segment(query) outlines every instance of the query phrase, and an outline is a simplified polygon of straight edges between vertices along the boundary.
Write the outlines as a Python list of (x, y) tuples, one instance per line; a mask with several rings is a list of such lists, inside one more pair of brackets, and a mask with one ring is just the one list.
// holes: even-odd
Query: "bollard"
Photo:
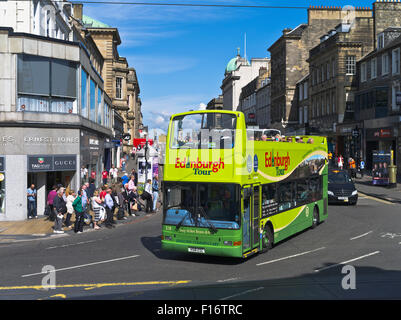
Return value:
[(397, 184), (396, 175), (397, 177), (397, 166), (391, 164), (391, 165), (388, 166), (389, 174), (389, 188), (396, 188)]

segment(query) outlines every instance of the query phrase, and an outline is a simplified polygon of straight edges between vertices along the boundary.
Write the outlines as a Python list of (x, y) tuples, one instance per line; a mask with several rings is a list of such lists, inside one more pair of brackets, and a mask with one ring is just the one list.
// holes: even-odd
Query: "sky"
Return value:
[[(246, 33), (246, 55), (248, 59), (270, 57), (267, 49), (281, 36), (283, 28), (294, 28), (302, 23), (307, 23), (307, 9), (284, 9), (193, 7), (167, 6), (152, 6), (121, 4), (94, 4), (84, 3), (83, 13), (113, 27), (118, 28), (122, 42), (118, 47), (119, 55), (127, 58), (129, 66), (136, 68), (140, 89), (140, 96), (142, 103), (143, 124), (149, 126), (149, 133), (152, 138), (155, 129), (158, 134), (167, 132), (168, 122), (171, 114), (193, 110), (204, 109), (209, 101), (222, 93), (220, 88), (228, 61), (236, 55), (239, 47), (241, 56), (244, 56), (244, 41)], [(315, 6), (337, 6), (372, 7), (373, 1), (351, 0), (346, 1), (340, 0), (246, 0), (144, 0), (140, 2), (231, 5), (282, 6), (304, 7)], [(135, 2), (135, 0), (98, 0), (113, 2)]]

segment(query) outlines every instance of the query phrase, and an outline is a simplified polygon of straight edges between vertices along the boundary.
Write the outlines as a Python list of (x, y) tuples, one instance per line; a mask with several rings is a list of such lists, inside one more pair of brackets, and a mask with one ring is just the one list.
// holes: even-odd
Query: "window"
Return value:
[(122, 99), (122, 82), (123, 78), (119, 77), (116, 77), (116, 98), (118, 99)]
[(387, 75), (389, 72), (389, 57), (388, 53), (386, 53), (382, 55), (382, 75)]
[(311, 202), (320, 200), (322, 197), (321, 178), (322, 177), (317, 177), (309, 179), (309, 191), (310, 197), (309, 199)]
[(285, 183), (281, 183), (279, 186), (278, 196), (279, 198), (279, 205), (278, 209), (279, 211), (283, 211), (288, 210), (295, 206), (296, 206), (296, 202), (294, 192), (295, 183), (287, 182)]
[(102, 91), (98, 86), (97, 97), (97, 122), (98, 124), (102, 124)]
[(327, 115), (330, 114), (330, 97), (328, 93), (326, 96), (326, 113)]
[(327, 80), (330, 79), (330, 67), (329, 63), (327, 63), (326, 68), (327, 75), (325, 76), (327, 76)]
[(68, 61), (37, 56), (22, 54), (18, 55), (17, 70), (17, 81), (18, 103), (17, 111), (48, 112), (75, 113), (73, 105), (77, 95), (77, 67), (76, 63)]
[(332, 111), (334, 115), (336, 111), (335, 100), (335, 94), (333, 91), (332, 96)]
[(277, 193), (277, 189), (276, 184), (267, 184), (262, 186), (262, 218), (266, 218), (267, 217), (275, 214), (278, 212)]
[(398, 82), (397, 84), (393, 84), (392, 89), (392, 111), (399, 111), (400, 109), (400, 104), (401, 94), (400, 85)]
[(356, 56), (352, 55), (346, 57), (346, 74), (351, 75), (355, 75), (356, 73)]
[(308, 123), (308, 108), (306, 105), (304, 108), (304, 123)]
[(306, 99), (308, 98), (308, 82), (306, 81), (303, 86), (304, 92), (303, 96), (305, 100)]
[(307, 180), (298, 180), (296, 184), (297, 189), (296, 192), (296, 199), (297, 205), (301, 205), (305, 204), (309, 202), (309, 198), (310, 190), (309, 191)]
[(303, 108), (301, 107), (298, 109), (299, 113), (299, 124), (302, 124), (303, 122), (302, 123), (303, 119)]
[(96, 86), (95, 82), (91, 79), (90, 80), (90, 120), (94, 122), (96, 122)]
[(375, 79), (377, 76), (377, 59), (375, 58), (374, 57), (371, 61), (371, 79)]
[(87, 83), (88, 75), (82, 67), (81, 78), (81, 115), (87, 118), (88, 117), (87, 102), (87, 91), (88, 93), (87, 87)]
[(335, 60), (333, 60), (332, 63), (332, 78), (334, 78), (336, 73), (336, 67)]
[(363, 62), (361, 65), (361, 82), (365, 82), (367, 79), (367, 67), (366, 62)]
[(302, 101), (303, 99), (303, 86), (302, 82), (299, 86), (299, 100)]
[(382, 33), (378, 35), (377, 44), (378, 49), (380, 49), (384, 48), (384, 34)]
[(400, 72), (400, 48), (398, 48), (392, 51), (392, 74), (399, 74)]
[(325, 80), (325, 74), (324, 65), (322, 65), (321, 68), (321, 79), (323, 83)]

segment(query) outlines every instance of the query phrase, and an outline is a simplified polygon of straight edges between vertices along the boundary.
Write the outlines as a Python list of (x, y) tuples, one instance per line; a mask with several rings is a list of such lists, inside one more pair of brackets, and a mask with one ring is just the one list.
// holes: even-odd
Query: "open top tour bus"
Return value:
[(326, 138), (317, 136), (283, 137), (254, 136), (253, 131), (246, 128), (244, 113), (238, 112), (216, 110), (207, 110), (182, 113), (173, 115), (170, 120), (167, 138), (164, 180), (162, 185), (163, 201), (162, 249), (210, 255), (236, 257), (246, 257), (260, 251), (266, 251), (274, 244), (298, 232), (310, 227), (314, 228), (317, 224), (327, 218), (328, 205), (327, 190), (327, 174), (328, 170)]

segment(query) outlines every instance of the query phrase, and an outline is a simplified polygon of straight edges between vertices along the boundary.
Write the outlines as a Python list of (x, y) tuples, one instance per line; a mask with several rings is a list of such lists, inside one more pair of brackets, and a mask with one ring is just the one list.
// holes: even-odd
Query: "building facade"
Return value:
[[(293, 133), (294, 127), (298, 122), (298, 117), (297, 98), (295, 95), (296, 86), (297, 82), (307, 75), (309, 71), (308, 59), (310, 50), (314, 47), (319, 44), (319, 39), (330, 30), (342, 22), (348, 13), (337, 7), (310, 7), (308, 10), (308, 20), (307, 24), (302, 24), (293, 29), (284, 29), (282, 35), (268, 50), (271, 54), (271, 72), (272, 104), (271, 111), (272, 127), (283, 130), (284, 125), (289, 133)], [(372, 15), (371, 9), (360, 8), (355, 11), (355, 17), (368, 17)]]
[(242, 57), (239, 54), (228, 62), (225, 71), (225, 78), (223, 79), (221, 87), (223, 99), (223, 110), (229, 110), (236, 111), (240, 104), (240, 97), (242, 89), (245, 86), (259, 75), (259, 71), (262, 67), (270, 71), (270, 59), (266, 58), (253, 58), (250, 62), (246, 59)]
[(398, 28), (392, 27), (379, 32), (376, 42), (377, 46), (375, 50), (358, 61), (357, 65), (358, 83), (358, 90), (356, 94), (355, 105), (355, 119), (358, 124), (359, 132), (361, 136), (360, 157), (366, 160), (367, 168), (372, 169), (372, 151), (383, 151), (387, 152), (394, 151), (394, 160), (398, 168), (401, 168), (401, 144), (400, 129), (401, 113), (400, 109), (401, 103), (401, 85), (400, 62), (401, 40), (401, 27)]
[(318, 128), (317, 133), (328, 137), (329, 150), (335, 154), (341, 154), (347, 158), (356, 152), (350, 146), (355, 143), (351, 128), (357, 126), (354, 122), (354, 109), (355, 93), (357, 89), (356, 72), (356, 62), (362, 57), (369, 53), (373, 48), (373, 17), (364, 17), (355, 19), (354, 23), (341, 23), (327, 34), (321, 37), (321, 43), (310, 50), (310, 55), (308, 60), (310, 76), (310, 126)]

